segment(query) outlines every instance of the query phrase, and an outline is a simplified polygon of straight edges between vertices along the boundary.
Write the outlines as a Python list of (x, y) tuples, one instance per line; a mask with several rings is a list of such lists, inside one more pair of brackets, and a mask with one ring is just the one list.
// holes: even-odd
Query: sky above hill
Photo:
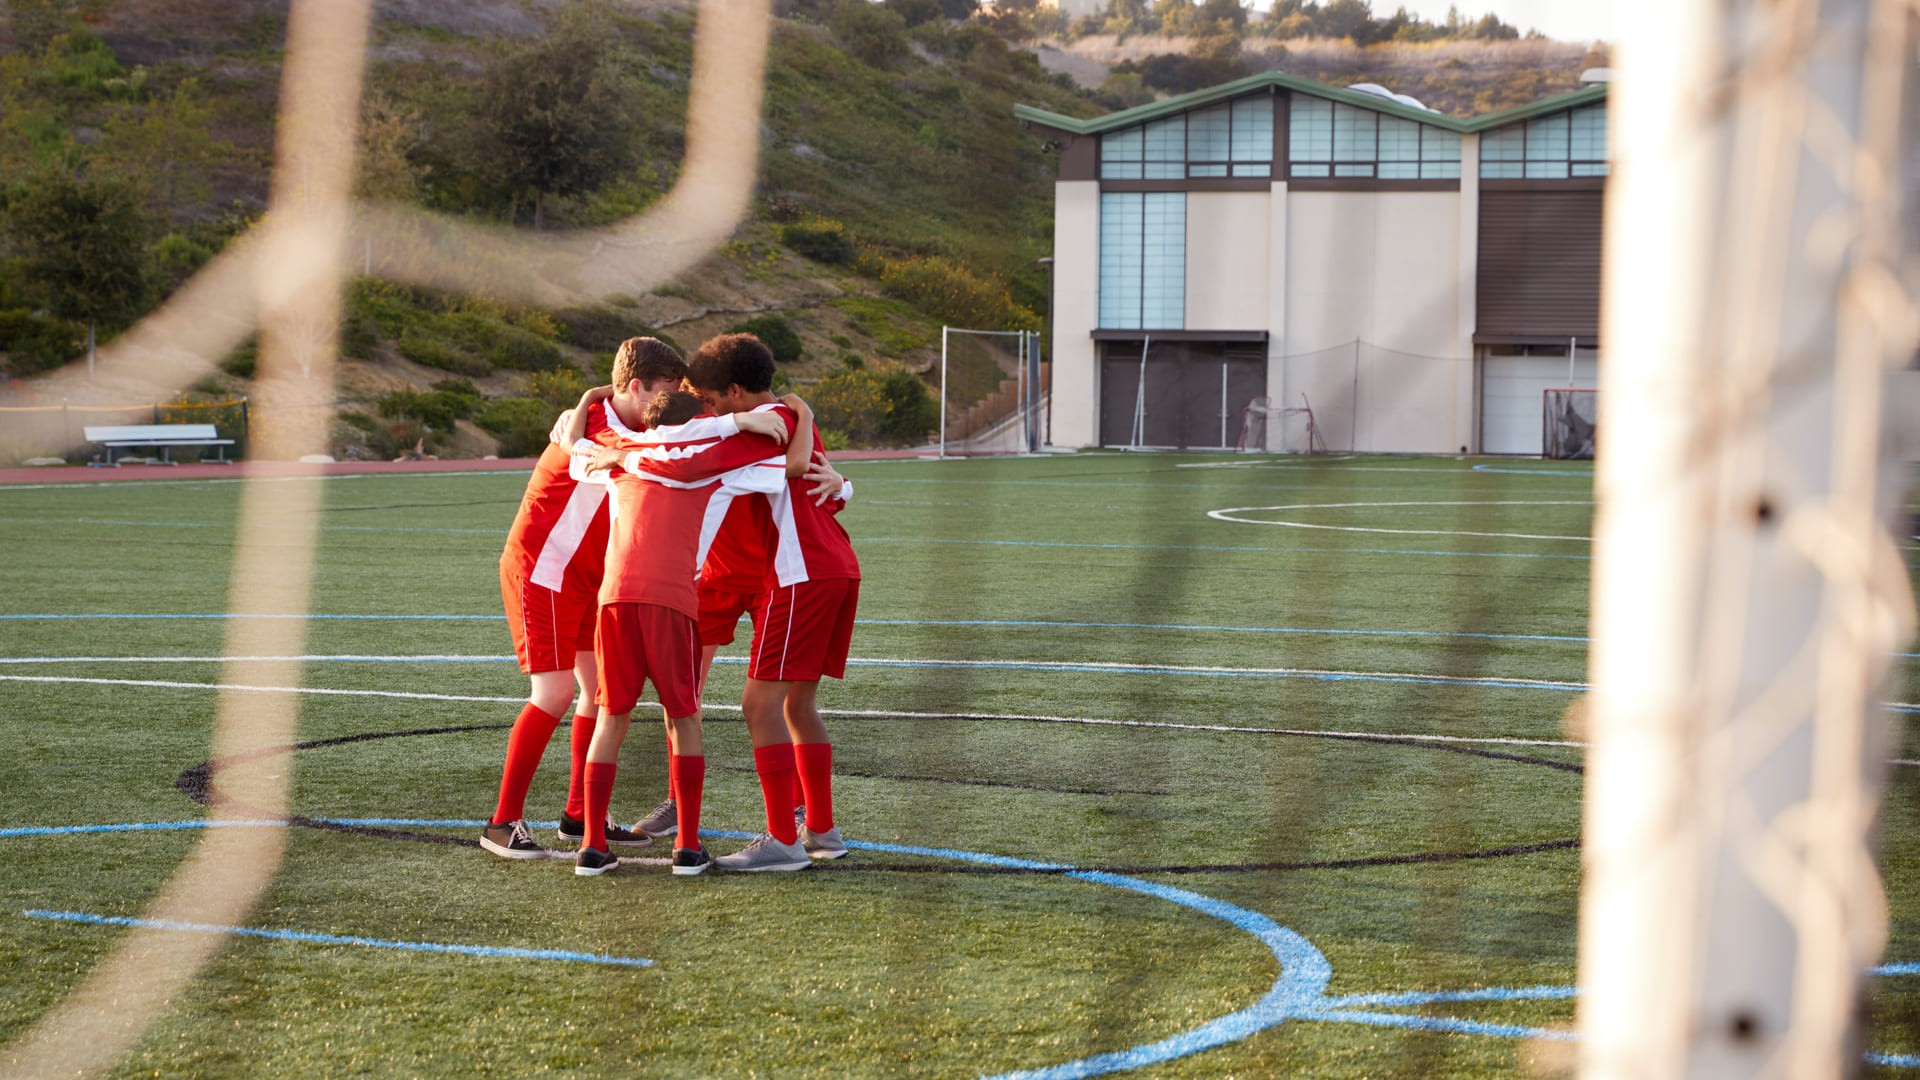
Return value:
[(1552, 38), (1567, 41), (1617, 40), (1620, 4), (1613, 0), (1374, 0), (1372, 7), (1377, 15), (1390, 14), (1396, 7), (1405, 6), (1410, 12), (1430, 21), (1444, 21), (1450, 4), (1458, 6), (1463, 16), (1479, 17), (1490, 11), (1521, 30), (1536, 29)]

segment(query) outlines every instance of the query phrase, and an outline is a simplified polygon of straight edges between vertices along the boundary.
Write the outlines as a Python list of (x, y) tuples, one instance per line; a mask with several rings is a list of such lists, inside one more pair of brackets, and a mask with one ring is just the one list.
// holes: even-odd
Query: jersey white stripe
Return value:
[(578, 484), (570, 495), (565, 508), (542, 546), (529, 580), (556, 592), (563, 588), (566, 570), (572, 561), (593, 519), (607, 498), (607, 488), (592, 484)]

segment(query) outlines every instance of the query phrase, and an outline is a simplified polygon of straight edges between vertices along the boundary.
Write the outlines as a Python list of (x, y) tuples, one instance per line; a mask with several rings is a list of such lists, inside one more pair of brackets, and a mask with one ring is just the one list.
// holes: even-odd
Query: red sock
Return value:
[(560, 718), (548, 713), (530, 702), (523, 707), (510, 733), (496, 809), (491, 820), (496, 824), (510, 822), (524, 816), (524, 802), (535, 772)]
[(704, 783), (705, 756), (670, 755), (669, 764), (675, 790), (677, 819), (676, 848), (694, 849), (701, 846), (699, 834), (700, 806)]
[(565, 813), (567, 817), (577, 820), (585, 818), (584, 773), (587, 755), (597, 723), (597, 713), (574, 715), (571, 733), (571, 764), (569, 789)]
[(834, 828), (831, 776), (832, 766), (832, 743), (798, 744), (793, 746), (800, 790), (806, 807), (807, 827), (814, 832), (823, 832)]
[(783, 743), (755, 748), (754, 753), (756, 768), (763, 791), (768, 831), (774, 838), (786, 844), (797, 843), (798, 835), (793, 812), (796, 802), (796, 783), (795, 758), (791, 743)]
[(605, 828), (618, 763), (587, 762), (585, 766), (585, 832), (583, 846), (603, 851), (609, 850)]

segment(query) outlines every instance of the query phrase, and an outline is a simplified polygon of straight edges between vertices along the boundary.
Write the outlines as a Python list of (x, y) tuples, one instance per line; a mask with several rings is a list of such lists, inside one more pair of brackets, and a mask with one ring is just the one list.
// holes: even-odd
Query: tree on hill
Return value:
[(46, 171), (34, 177), (10, 200), (6, 221), (8, 238), (24, 260), (27, 279), (53, 314), (88, 325), (89, 366), (98, 324), (121, 325), (142, 311), (152, 291), (145, 269), (145, 246), (150, 228), (142, 213), (140, 195), (134, 186), (120, 179), (84, 177), (61, 171)]
[(169, 94), (157, 95), (140, 106), (122, 105), (106, 125), (101, 142), (103, 157), (113, 165), (114, 171), (139, 188), (149, 215), (161, 220), (180, 211), (182, 202), (203, 202), (210, 197), (209, 173), (233, 148), (211, 136), (212, 111), (201, 96), (197, 80), (188, 77)]
[(543, 228), (546, 198), (585, 194), (638, 163), (636, 98), (614, 63), (607, 43), (608, 35), (584, 20), (566, 20), (551, 36), (510, 53), (486, 73), (477, 93), (478, 171), (519, 195), (532, 195), (534, 228)]

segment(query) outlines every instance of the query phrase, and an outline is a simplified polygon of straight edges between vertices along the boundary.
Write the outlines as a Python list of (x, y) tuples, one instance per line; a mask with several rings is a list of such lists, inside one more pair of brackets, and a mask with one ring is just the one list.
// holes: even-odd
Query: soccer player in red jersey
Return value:
[[(740, 852), (716, 860), (723, 870), (787, 869), (796, 846), (815, 859), (839, 858), (848, 852), (833, 818), (832, 746), (815, 701), (821, 676), (843, 678), (857, 606), (860, 571), (849, 537), (834, 517), (848, 492), (832, 469), (817, 467), (728, 517), (720, 532), (737, 531), (726, 544), (717, 544), (702, 575), (703, 644), (729, 641), (747, 587), (758, 590), (747, 607), (755, 629), (742, 705), (765, 801), (767, 831)], [(770, 393), (775, 364), (767, 347), (751, 334), (728, 334), (703, 343), (689, 364), (689, 383), (715, 414), (787, 413)], [(796, 805), (806, 806), (804, 826), (793, 820)], [(748, 587), (757, 560), (761, 577)], [(811, 417), (792, 419), (810, 430)]]
[[(607, 487), (579, 483), (568, 447), (550, 445), (543, 450), (529, 481), (500, 562), (501, 595), (519, 663), (532, 682), (529, 698), (511, 730), (496, 807), (480, 838), (483, 849), (509, 859), (536, 859), (552, 854), (534, 840), (524, 820), (524, 804), (534, 773), (577, 683), (580, 691), (572, 735), (572, 764), (568, 800), (558, 833), (564, 841), (581, 839), (584, 808), (583, 769), (597, 714), (593, 704), (598, 684), (592, 645), (608, 534)], [(609, 409), (624, 409), (636, 417), (657, 394), (677, 387), (685, 373), (685, 362), (669, 345), (652, 338), (633, 338), (623, 342), (615, 356), (613, 376), (620, 394), (583, 397), (577, 416), (584, 431), (607, 431)], [(649, 842), (645, 835), (617, 828), (613, 842), (636, 846)]]
[(585, 468), (596, 472), (616, 465), (606, 570), (599, 596), (599, 700), (604, 713), (588, 750), (585, 777), (587, 837), (576, 859), (576, 874), (593, 877), (619, 864), (605, 841), (604, 820), (617, 768), (618, 753), (644, 682), (651, 680), (665, 712), (669, 746), (669, 768), (677, 798), (677, 844), (672, 867), (674, 875), (701, 874), (713, 861), (699, 842), (699, 816), (705, 769), (698, 690), (700, 653), (695, 580), (704, 550), (732, 498), (740, 493), (784, 491), (788, 475), (804, 473), (813, 443), (810, 427), (801, 432), (781, 455), (778, 440), (756, 434), (720, 441), (740, 421), (732, 416), (689, 422), (702, 407), (691, 394), (673, 393), (660, 396), (649, 409), (644, 431), (588, 454)]

